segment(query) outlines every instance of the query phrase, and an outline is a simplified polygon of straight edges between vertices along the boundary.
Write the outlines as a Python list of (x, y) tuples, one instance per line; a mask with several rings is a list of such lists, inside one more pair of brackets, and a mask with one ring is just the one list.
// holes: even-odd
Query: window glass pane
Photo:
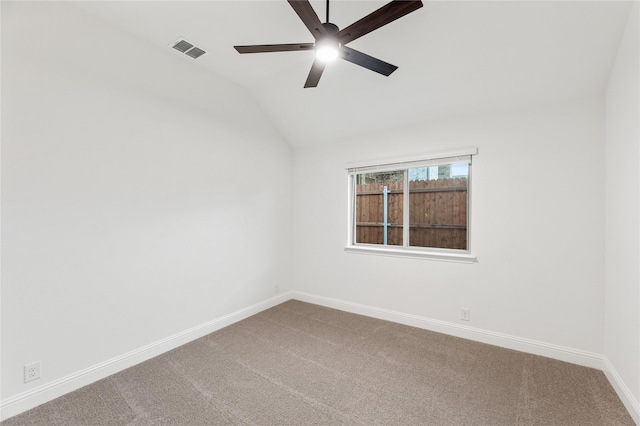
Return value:
[(404, 171), (397, 171), (359, 174), (355, 175), (355, 219), (356, 223), (355, 238), (356, 243), (388, 245), (403, 245), (403, 201)]
[(426, 247), (467, 250), (467, 199), (469, 164), (449, 164), (445, 165), (408, 169), (409, 185), (409, 246)]

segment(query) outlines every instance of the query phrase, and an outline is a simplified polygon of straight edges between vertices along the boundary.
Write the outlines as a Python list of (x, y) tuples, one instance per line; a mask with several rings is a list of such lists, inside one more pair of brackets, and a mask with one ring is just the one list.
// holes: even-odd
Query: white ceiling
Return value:
[[(425, 2), (424, 7), (353, 42), (348, 46), (400, 67), (389, 78), (341, 60), (327, 66), (317, 88), (302, 89), (313, 59), (313, 51), (253, 54), (239, 55), (232, 45), (312, 42), (313, 38), (286, 0), (237, 1), (96, 1), (74, 3), (79, 7), (164, 49), (179, 60), (186, 60), (231, 80), (246, 88), (261, 106), (291, 145), (300, 146), (333, 142), (350, 137), (426, 121), (575, 99), (603, 93), (631, 7), (631, 2), (599, 1), (453, 1)], [(343, 28), (380, 7), (387, 1), (358, 1), (332, 0), (330, 21)], [(196, 61), (167, 47), (179, 37), (183, 37), (209, 52)], [(325, 21), (325, 1), (311, 1), (319, 17)]]

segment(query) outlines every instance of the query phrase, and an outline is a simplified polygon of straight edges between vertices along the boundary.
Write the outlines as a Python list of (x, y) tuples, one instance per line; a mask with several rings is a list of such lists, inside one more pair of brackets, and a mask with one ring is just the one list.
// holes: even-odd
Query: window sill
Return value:
[(446, 252), (426, 251), (411, 249), (368, 246), (361, 245), (355, 246), (345, 246), (345, 252), (373, 255), (413, 258), (418, 258), (430, 260), (451, 262), (472, 264), (473, 263), (477, 263), (477, 258), (469, 253), (454, 253)]

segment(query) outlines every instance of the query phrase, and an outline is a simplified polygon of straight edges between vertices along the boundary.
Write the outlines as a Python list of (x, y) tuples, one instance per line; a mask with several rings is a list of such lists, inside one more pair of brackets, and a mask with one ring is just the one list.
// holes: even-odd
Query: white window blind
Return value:
[(471, 164), (472, 160), (472, 155), (477, 154), (477, 148), (469, 148), (451, 152), (445, 152), (437, 154), (431, 154), (405, 159), (390, 160), (356, 164), (347, 166), (347, 170), (349, 174), (370, 173), (392, 171), (413, 168), (427, 167), (450, 164)]

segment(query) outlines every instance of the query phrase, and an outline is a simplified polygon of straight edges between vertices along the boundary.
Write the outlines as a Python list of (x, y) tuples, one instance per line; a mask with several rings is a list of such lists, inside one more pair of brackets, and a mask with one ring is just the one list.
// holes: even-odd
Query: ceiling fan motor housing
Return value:
[(329, 36), (332, 36), (338, 32), (339, 32), (339, 27), (332, 23), (326, 22), (327, 23), (322, 23), (322, 25), (325, 29)]

